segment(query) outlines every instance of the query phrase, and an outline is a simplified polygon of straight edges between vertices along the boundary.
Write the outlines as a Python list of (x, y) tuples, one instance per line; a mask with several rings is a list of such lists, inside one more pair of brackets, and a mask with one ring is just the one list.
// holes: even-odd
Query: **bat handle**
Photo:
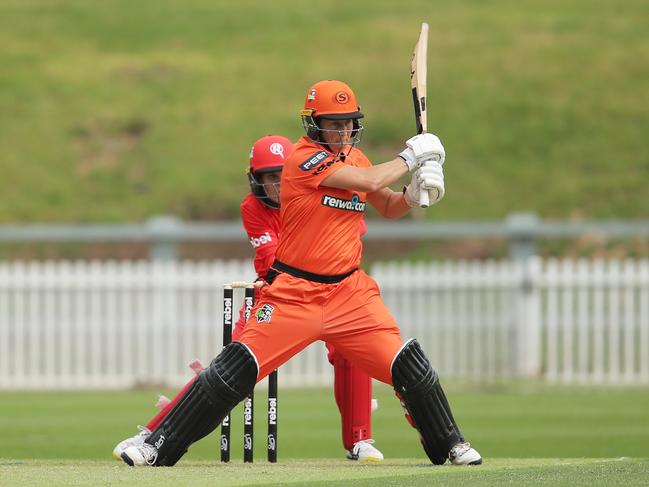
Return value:
[[(430, 203), (429, 194), (428, 190), (422, 187), (420, 187), (420, 193), (419, 204), (421, 208), (426, 208), (430, 206)], [(440, 158), (439, 156), (434, 156), (431, 160), (437, 162), (439, 162)]]
[(426, 208), (430, 205), (428, 190), (422, 187), (420, 189), (420, 194), (419, 203), (420, 207), (425, 208)]

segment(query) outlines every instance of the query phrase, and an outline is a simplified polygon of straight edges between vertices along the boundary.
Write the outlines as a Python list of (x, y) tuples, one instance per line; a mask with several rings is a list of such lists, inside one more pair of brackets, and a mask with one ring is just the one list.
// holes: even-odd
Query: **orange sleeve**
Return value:
[(324, 150), (311, 147), (305, 147), (292, 155), (290, 163), (285, 164), (285, 177), (293, 187), (299, 188), (304, 192), (310, 192), (318, 188), (324, 179), (344, 166), (342, 161), (334, 158), (332, 154)]

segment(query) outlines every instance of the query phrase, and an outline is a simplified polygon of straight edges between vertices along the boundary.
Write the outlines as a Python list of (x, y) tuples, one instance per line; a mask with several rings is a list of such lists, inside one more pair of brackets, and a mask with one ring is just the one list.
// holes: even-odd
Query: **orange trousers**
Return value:
[(345, 358), (377, 380), (392, 385), (391, 369), (392, 361), (403, 345), (399, 330), (394, 319), (383, 302), (377, 284), (361, 269), (340, 282), (332, 284), (315, 283), (286, 274), (280, 274), (271, 285), (263, 288), (239, 339), (255, 356), (259, 369), (258, 382), (316, 340), (322, 340), (334, 346)]

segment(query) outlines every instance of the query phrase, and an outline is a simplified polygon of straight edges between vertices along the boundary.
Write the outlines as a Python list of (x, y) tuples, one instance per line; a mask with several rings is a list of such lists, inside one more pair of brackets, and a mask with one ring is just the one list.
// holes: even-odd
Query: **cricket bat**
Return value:
[[(420, 35), (414, 50), (411, 65), (411, 84), (417, 131), (418, 134), (427, 132), (427, 117), (426, 113), (427, 105), (427, 87), (426, 83), (427, 75), (427, 55), (428, 33), (429, 28), (428, 24), (424, 22), (421, 27)], [(420, 191), (420, 199), (419, 203), (422, 208), (429, 207), (429, 197), (427, 189)]]

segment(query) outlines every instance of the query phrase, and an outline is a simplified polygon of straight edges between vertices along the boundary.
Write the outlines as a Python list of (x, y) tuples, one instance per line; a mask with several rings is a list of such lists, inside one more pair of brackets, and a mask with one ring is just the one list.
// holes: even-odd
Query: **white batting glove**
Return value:
[(406, 188), (404, 195), (406, 203), (411, 207), (419, 205), (422, 200), (422, 192), (427, 192), (428, 198), (427, 204), (421, 206), (426, 207), (434, 204), (440, 201), (443, 197), (445, 193), (444, 178), (442, 165), (436, 161), (425, 161), (421, 167), (413, 173), (410, 184)]
[(398, 155), (404, 159), (410, 171), (412, 171), (420, 167), (424, 161), (433, 160), (443, 164), (445, 159), (445, 150), (440, 140), (435, 134), (425, 133), (414, 136), (406, 141), (407, 148)]

